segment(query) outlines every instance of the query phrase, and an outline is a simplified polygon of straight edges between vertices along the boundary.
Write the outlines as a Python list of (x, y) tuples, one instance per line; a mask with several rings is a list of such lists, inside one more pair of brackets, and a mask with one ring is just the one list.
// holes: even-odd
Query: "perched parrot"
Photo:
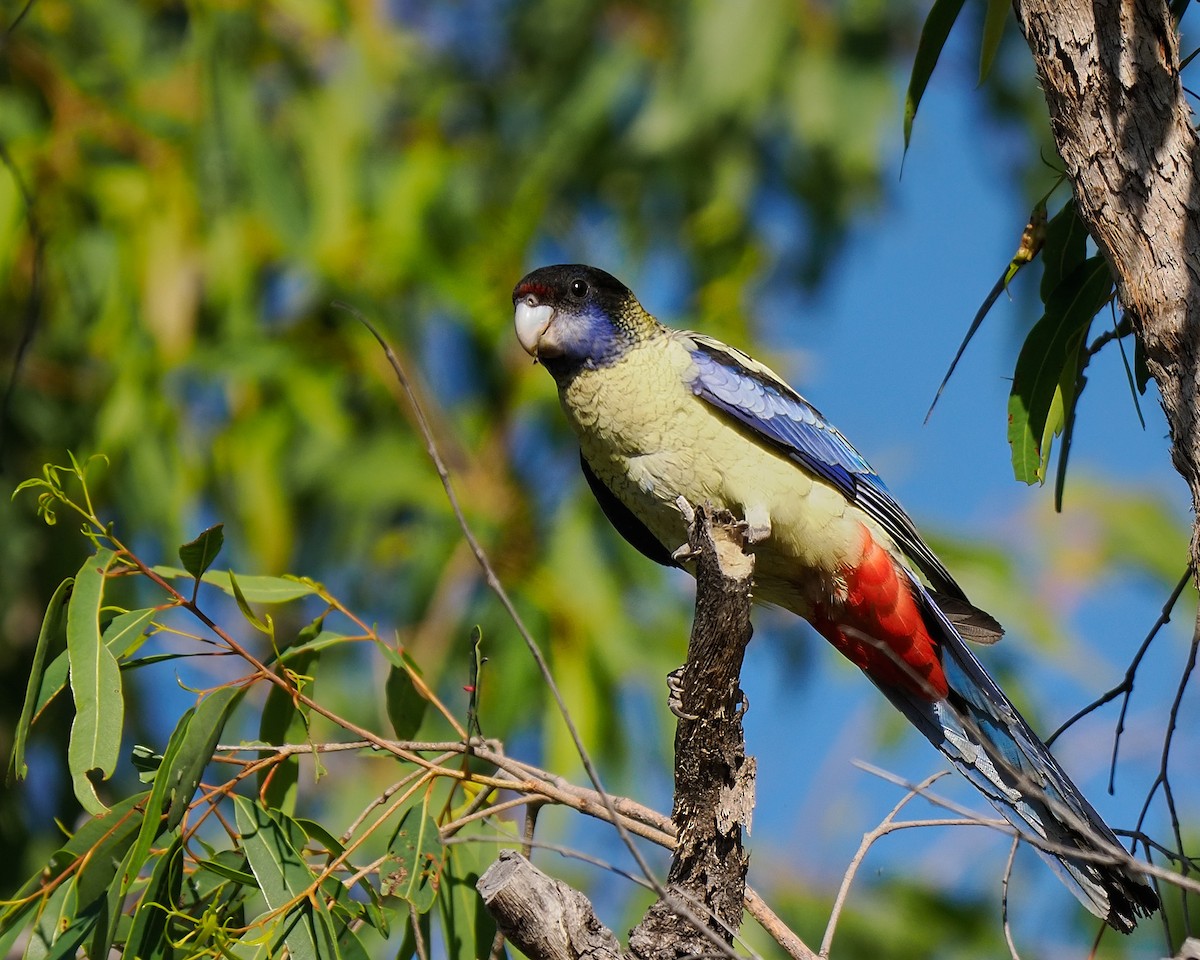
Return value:
[(608, 519), (633, 546), (658, 563), (680, 566), (687, 528), (679, 500), (728, 510), (743, 521), (755, 560), (755, 599), (788, 609), (806, 620), (869, 679), (1038, 850), (1089, 910), (1123, 933), (1158, 907), (1158, 896), (1135, 872), (1107, 858), (1121, 848), (1118, 840), (967, 647), (966, 639), (990, 643), (1002, 633), (998, 623), (970, 603), (873, 469), (821, 413), (767, 367), (710, 336), (667, 328), (646, 312), (631, 291), (605, 271), (580, 264), (537, 268), (513, 289), (516, 334), (523, 348), (554, 377), (565, 414), (580, 443), (583, 474)]

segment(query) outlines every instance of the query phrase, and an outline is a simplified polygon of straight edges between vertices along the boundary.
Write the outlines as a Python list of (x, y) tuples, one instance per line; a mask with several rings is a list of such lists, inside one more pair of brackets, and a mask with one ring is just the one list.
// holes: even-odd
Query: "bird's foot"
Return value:
[[(696, 518), (695, 510), (689, 501), (681, 495), (676, 498), (675, 504), (688, 528), (690, 538)], [(685, 542), (672, 553), (672, 560), (682, 563), (699, 555), (699, 551), (693, 548), (689, 542)]]
[(763, 541), (770, 537), (772, 530), (770, 514), (767, 508), (762, 505), (753, 505), (745, 510), (745, 519), (740, 523), (747, 544), (755, 544)]
[(680, 666), (667, 674), (668, 698), (668, 706), (670, 710), (677, 718), (692, 721), (699, 719), (697, 715), (687, 713), (683, 710), (682, 705), (683, 673), (686, 667)]

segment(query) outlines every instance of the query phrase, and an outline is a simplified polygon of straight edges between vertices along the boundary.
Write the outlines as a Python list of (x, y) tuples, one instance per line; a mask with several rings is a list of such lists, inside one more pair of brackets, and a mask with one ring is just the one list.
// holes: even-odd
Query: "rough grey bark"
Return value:
[(686, 661), (679, 676), (679, 714), (675, 745), (675, 796), (672, 818), (680, 832), (668, 876), (667, 897), (655, 903), (629, 937), (630, 954), (642, 960), (661, 960), (714, 954), (714, 937), (730, 945), (742, 919), (748, 858), (742, 844), (742, 829), (749, 826), (754, 803), (754, 760), (746, 757), (742, 720), (744, 697), (739, 685), (743, 656), (751, 635), (750, 613), (753, 559), (742, 551), (742, 535), (729, 516), (718, 516), (710, 526), (704, 508), (698, 508), (689, 543), (698, 554), (696, 612)]
[(506, 938), (527, 956), (539, 960), (617, 960), (621, 955), (618, 939), (598, 920), (587, 897), (565, 884), (546, 875), (514, 850), (502, 850), (497, 861), (478, 879), (477, 888), (486, 908), (495, 919)]
[[(1200, 146), (1179, 75), (1178, 34), (1163, 0), (1013, 0), (1016, 16), (1029, 45), (1049, 108), (1054, 137), (1074, 190), (1078, 212), (1118, 279), (1118, 296), (1144, 347), (1148, 367), (1159, 388), (1171, 435), (1173, 463), (1190, 487), (1194, 509), (1200, 507), (1200, 397), (1197, 374), (1200, 345), (1200, 199)], [(1200, 529), (1194, 526), (1191, 551), (1193, 568), (1200, 571)]]
[[(742, 532), (729, 516), (713, 518), (699, 508), (688, 539), (697, 563), (696, 611), (686, 662), (680, 674), (679, 721), (676, 738), (674, 822), (679, 830), (664, 898), (653, 905), (630, 937), (630, 955), (641, 960), (676, 960), (683, 957), (720, 956), (742, 923), (748, 858), (742, 846), (742, 830), (749, 825), (754, 799), (754, 762), (745, 756), (742, 717), (745, 700), (739, 686), (741, 663), (751, 635), (750, 613), (753, 560), (742, 551)], [(584, 895), (538, 871), (516, 852), (507, 850), (476, 884), (487, 909), (506, 936), (533, 960), (601, 960), (618, 955), (614, 938), (598, 921)], [(795, 956), (813, 956), (802, 943), (790, 948)]]

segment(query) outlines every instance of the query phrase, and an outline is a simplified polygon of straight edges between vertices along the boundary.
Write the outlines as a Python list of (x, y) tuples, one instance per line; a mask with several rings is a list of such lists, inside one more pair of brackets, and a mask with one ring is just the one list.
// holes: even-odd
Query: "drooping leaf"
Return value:
[(327, 955), (329, 938), (305, 894), (316, 880), (300, 852), (304, 843), (304, 834), (290, 817), (264, 809), (259, 804), (235, 794), (234, 799), (236, 822), (241, 835), (242, 846), (267, 905), (273, 911), (286, 911), (280, 926), (291, 957), (295, 960), (320, 960)]
[[(307, 708), (299, 706), (287, 688), (272, 683), (263, 707), (259, 729), (259, 739), (266, 743), (280, 745), (305, 739), (308, 735)], [(258, 784), (263, 801), (269, 808), (281, 810), (290, 815), (294, 812), (299, 772), (299, 757), (292, 755), (276, 762), (258, 773)], [(286, 663), (286, 669), (295, 683), (300, 677), (310, 676), (319, 657), (320, 647), (310, 646), (311, 642), (322, 635), (323, 616), (299, 631), (297, 647), (290, 647), (279, 656), (279, 663)], [(303, 650), (291, 657), (283, 656), (298, 649)]]
[(25, 761), (25, 748), (28, 736), (45, 683), (45, 662), (51, 648), (64, 646), (66, 633), (67, 606), (74, 582), (73, 578), (67, 578), (58, 586), (49, 603), (44, 617), (35, 649), (22, 710), (14, 735), (14, 742), (9, 774), (23, 780), (28, 770)]
[(1112, 281), (1108, 266), (1101, 257), (1093, 257), (1082, 264), (1059, 284), (1044, 313), (1027, 337), (1018, 358), (1009, 403), (1009, 439), (1015, 477), (1027, 483), (1044, 483), (1053, 437), (1062, 430), (1067, 412), (1073, 405), (1078, 377), (1086, 358), (1081, 348), (1092, 319), (1111, 296)]
[(273, 624), (270, 615), (260, 618), (251, 608), (245, 594), (242, 590), (238, 580), (231, 570), (228, 574), (234, 598), (244, 618), (259, 631), (273, 638), (274, 634)]
[(952, 27), (962, 8), (964, 0), (935, 0), (922, 29), (906, 96), (904, 119), (904, 142), (906, 151), (911, 138), (913, 122), (926, 88)]
[(987, 0), (987, 4), (981, 41), (980, 55), (979, 84), (983, 83), (989, 74), (1003, 36), (1005, 26), (1012, 9), (1011, 3), (1006, 0)]
[(924, 422), (928, 423), (934, 409), (964, 353), (984, 319), (1000, 296), (1021, 269), (1035, 258), (1042, 248), (1046, 231), (1046, 206), (1044, 200), (1040, 200), (1035, 206), (1024, 229), (1017, 249), (1005, 270), (989, 292), (974, 316), (962, 341), (943, 378), (927, 411)]
[(113, 882), (126, 855), (135, 841), (144, 819), (142, 809), (132, 807), (111, 820), (106, 831), (88, 851), (79, 869), (76, 880), (77, 894), (81, 906), (85, 907), (106, 893), (111, 887), (120, 885)]
[[(119, 661), (133, 653), (145, 640), (145, 631), (158, 611), (154, 607), (126, 612), (114, 618), (105, 629), (103, 637), (113, 656)], [(63, 650), (45, 670), (34, 711), (34, 721), (38, 718), (47, 705), (67, 686), (70, 664), (68, 651)]]
[(199, 580), (215, 560), (224, 544), (223, 523), (218, 523), (203, 531), (193, 540), (179, 547), (178, 554), (185, 569), (191, 576)]
[[(75, 888), (81, 869), (95, 849), (101, 851), (95, 870), (87, 881), (86, 895), (92, 895), (106, 868), (106, 855), (118, 850), (137, 828), (141, 817), (140, 809), (148, 795), (143, 791), (116, 803), (103, 814), (85, 819), (78, 828), (20, 888), (0, 908), (0, 945), (9, 941), (14, 931), (30, 930), (30, 949), (38, 956), (49, 956), (59, 930), (67, 930), (79, 910), (80, 901)], [(71, 936), (63, 942), (65, 952), (71, 943), (79, 945), (91, 934), (94, 924), (89, 919), (85, 925), (76, 926)]]
[(223, 687), (204, 697), (197, 706), (183, 736), (179, 750), (170, 767), (159, 771), (167, 776), (170, 801), (167, 809), (166, 828), (173, 829), (181, 822), (200, 782), (204, 770), (211, 761), (215, 749), (228, 718), (245, 693), (246, 687)]
[(385, 702), (387, 714), (398, 740), (410, 740), (414, 738), (422, 722), (428, 703), (415, 686), (407, 668), (393, 665), (390, 669), (385, 685)]
[(100, 615), (107, 572), (115, 560), (114, 552), (103, 547), (80, 568), (68, 606), (67, 623), (67, 643), (70, 666), (70, 681), (76, 711), (69, 738), (68, 762), (76, 797), (85, 810), (93, 814), (103, 813), (108, 809), (97, 795), (92, 777), (109, 778), (115, 768), (119, 754), (124, 713), (124, 704), (120, 671), (116, 659), (103, 641), (100, 626)]
[(471, 655), (469, 663), (469, 680), (467, 690), (469, 697), (467, 712), (468, 721), (467, 725), (468, 733), (472, 735), (482, 737), (478, 709), (482, 668), (487, 658), (482, 656), (481, 650), (482, 636), (482, 630), (477, 624), (472, 630), (470, 639), (471, 645)]
[(1088, 234), (1077, 214), (1074, 198), (1067, 201), (1062, 208), (1046, 225), (1045, 240), (1041, 253), (1043, 272), (1040, 288), (1040, 293), (1043, 304), (1047, 303), (1062, 280), (1073, 272), (1085, 259)]
[(411, 807), (404, 812), (390, 840), (384, 861), (380, 868), (380, 890), (386, 896), (396, 896), (407, 901), (421, 914), (430, 910), (437, 898), (445, 853), (437, 825), (428, 811), (428, 794), (422, 803)]

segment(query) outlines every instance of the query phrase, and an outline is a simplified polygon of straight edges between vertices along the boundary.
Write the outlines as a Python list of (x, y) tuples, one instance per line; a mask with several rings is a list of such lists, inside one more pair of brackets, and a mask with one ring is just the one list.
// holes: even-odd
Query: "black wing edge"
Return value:
[(659, 564), (670, 567), (680, 567), (679, 563), (673, 558), (670, 551), (662, 545), (628, 507), (596, 476), (581, 452), (580, 461), (582, 471), (591, 491), (609, 522), (626, 541), (646, 557)]

